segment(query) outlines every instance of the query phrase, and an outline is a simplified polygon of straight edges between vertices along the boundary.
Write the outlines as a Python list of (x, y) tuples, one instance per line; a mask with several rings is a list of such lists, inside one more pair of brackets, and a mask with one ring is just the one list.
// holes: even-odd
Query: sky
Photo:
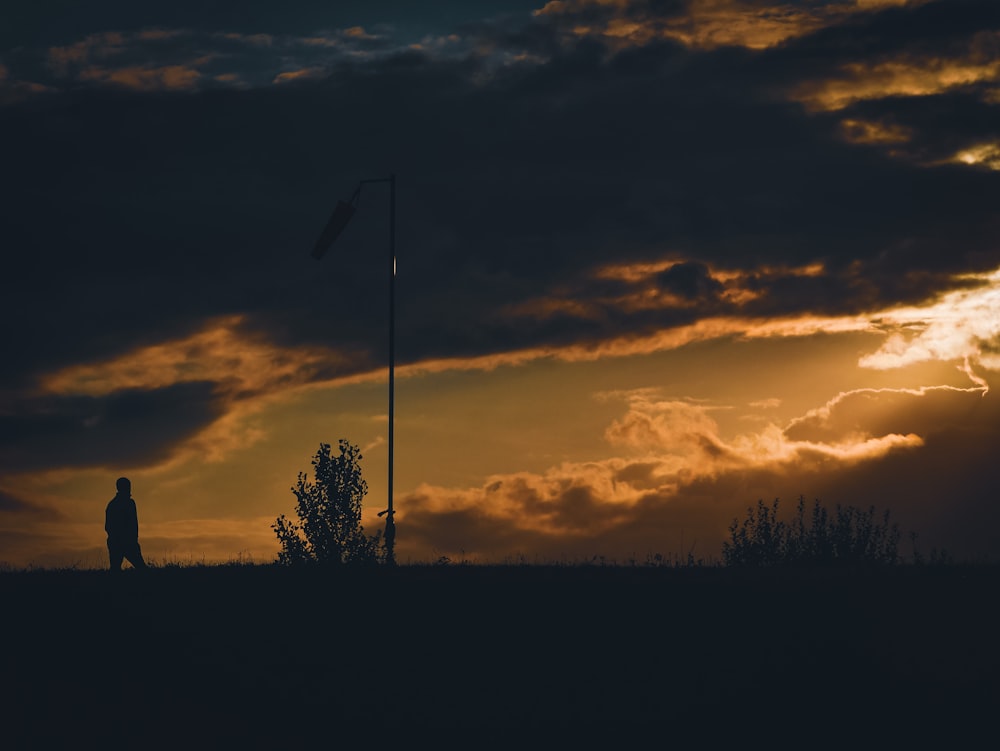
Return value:
[(398, 561), (547, 562), (718, 559), (730, 523), (759, 499), (877, 508), (903, 529), (900, 551), (943, 549), (958, 559), (995, 560), (1000, 552), (1000, 96), (1000, 5), (993, 0), (524, 0), (396, 2), (43, 2), (11, 3), (0, 21), (0, 137), (4, 141), (0, 286), (0, 562), (10, 566), (104, 566), (103, 512), (119, 475), (131, 478), (145, 557), (159, 563), (275, 559), (274, 518), (295, 513), (291, 487), (322, 443), (359, 445), (368, 489), (363, 522), (374, 533), (387, 504), (389, 189), (366, 183), (353, 221), (321, 262), (309, 255), (336, 201), (349, 199), (360, 180), (396, 176), (394, 501)]

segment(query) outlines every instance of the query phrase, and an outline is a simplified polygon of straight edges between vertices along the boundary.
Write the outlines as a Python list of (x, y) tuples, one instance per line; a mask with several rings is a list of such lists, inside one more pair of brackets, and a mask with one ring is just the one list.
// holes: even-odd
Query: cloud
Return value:
[[(23, 462), (22, 468), (85, 466), (114, 462), (121, 466), (169, 465), (197, 456), (203, 461), (221, 461), (233, 451), (247, 448), (263, 438), (263, 432), (249, 420), (275, 397), (283, 397), (311, 384), (324, 384), (335, 378), (340, 384), (384, 376), (359, 370), (359, 361), (325, 348), (282, 348), (243, 328), (243, 317), (235, 316), (206, 322), (204, 329), (185, 337), (124, 352), (107, 360), (72, 366), (41, 376), (30, 397), (0, 416), (0, 463), (13, 469)], [(75, 451), (70, 446), (78, 441), (87, 446)], [(40, 451), (43, 445), (51, 446), (52, 451)]]
[(354, 364), (348, 356), (319, 348), (286, 348), (274, 345), (245, 327), (245, 317), (231, 316), (206, 322), (201, 330), (183, 338), (137, 348), (107, 360), (94, 363), (73, 365), (42, 377), (38, 386), (39, 394), (102, 396), (125, 390), (164, 388), (185, 383), (212, 382), (217, 393), (224, 393), (235, 399), (244, 399), (284, 387), (290, 387), (333, 374)]
[(967, 148), (954, 155), (954, 161), (960, 163), (974, 166), (980, 165), (993, 170), (1000, 170), (1000, 143), (980, 143)]
[(660, 274), (659, 280), (663, 287), (685, 298), (692, 299), (709, 299), (723, 290), (723, 285), (712, 277), (707, 267), (703, 264), (695, 262), (686, 262), (673, 265)]
[(30, 97), (50, 91), (49, 87), (42, 84), (27, 80), (21, 80), (15, 77), (8, 66), (0, 61), (0, 106), (15, 104), (21, 102)]
[(123, 54), (126, 49), (126, 35), (119, 32), (114, 31), (88, 35), (82, 40), (66, 46), (50, 48), (48, 52), (50, 64), (58, 73), (66, 74), (71, 67), (86, 65), (94, 59), (105, 59)]
[(846, 118), (839, 123), (843, 134), (848, 141), (857, 144), (889, 144), (904, 143), (910, 141), (913, 135), (911, 130), (903, 126), (892, 123)]
[(0, 514), (8, 513), (22, 516), (27, 519), (36, 520), (40, 519), (51, 520), (56, 520), (60, 518), (60, 514), (52, 509), (36, 505), (24, 500), (16, 495), (0, 489)]
[[(978, 391), (931, 387), (913, 390), (865, 390), (842, 395), (782, 430), (774, 427), (726, 441), (718, 433), (707, 406), (660, 398), (649, 390), (626, 395), (630, 411), (611, 425), (607, 433), (619, 448), (639, 449), (642, 456), (554, 466), (544, 473), (490, 476), (481, 488), (458, 489), (423, 486), (398, 502), (405, 544), (449, 556), (484, 561), (508, 560), (527, 550), (544, 560), (579, 559), (601, 554), (622, 561), (659, 552), (682, 557), (691, 549), (700, 557), (718, 557), (728, 524), (758, 498), (783, 497), (787, 510), (800, 493), (827, 503), (889, 510), (905, 531), (919, 532), (921, 549), (943, 545), (958, 555), (997, 555), (1000, 551), (990, 530), (974, 533), (960, 525), (963, 514), (1000, 522), (1000, 508), (989, 508), (1000, 481), (983, 439), (996, 417), (996, 405)], [(951, 472), (938, 452), (944, 441), (951, 447), (947, 454), (955, 464)], [(923, 482), (932, 493), (918, 491)]]
[(170, 65), (161, 67), (146, 67), (132, 66), (114, 69), (90, 67), (81, 70), (78, 74), (80, 81), (112, 84), (139, 91), (178, 90), (194, 90), (202, 74), (193, 68), (177, 65)]
[(970, 277), (977, 284), (973, 288), (944, 293), (936, 300), (922, 306), (893, 309), (888, 310), (878, 316), (878, 325), (887, 335), (885, 343), (875, 352), (861, 358), (859, 362), (863, 367), (882, 369), (903, 367), (913, 363), (929, 361), (971, 361), (990, 369), (997, 369), (1000, 363), (994, 355), (995, 343), (1000, 339), (1000, 272), (995, 271)]
[[(830, 477), (924, 449), (925, 439), (908, 428), (939, 432), (943, 424), (934, 418), (943, 406), (918, 401), (918, 394), (898, 392), (894, 395), (909, 400), (904, 409), (884, 410), (884, 417), (899, 417), (919, 412), (923, 420), (872, 419), (869, 432), (852, 425), (856, 394), (831, 402), (822, 417), (824, 430), (807, 430), (805, 426), (819, 420), (819, 411), (794, 422), (785, 430), (771, 424), (758, 432), (723, 438), (711, 413), (721, 407), (662, 397), (652, 389), (603, 396), (625, 399), (629, 411), (608, 426), (604, 438), (624, 455), (593, 462), (559, 464), (544, 472), (489, 476), (481, 488), (446, 488), (424, 485), (399, 501), (400, 523), (407, 531), (408, 543), (447, 555), (497, 561), (530, 549), (553, 559), (601, 554), (624, 558), (662, 552), (677, 553), (677, 532), (685, 528), (688, 541), (701, 540), (703, 554), (717, 554), (728, 522), (754, 500), (752, 493), (784, 488), (793, 493), (824, 485)], [(969, 400), (970, 394), (956, 389), (948, 394)], [(974, 408), (980, 404), (977, 391), (969, 405)]]
[[(107, 360), (70, 366), (39, 377), (30, 408), (8, 417), (10, 437), (45, 417), (52, 428), (43, 431), (46, 437), (101, 425), (110, 406), (130, 395), (166, 393), (184, 387), (205, 390), (205, 410), (187, 429), (159, 431), (150, 453), (128, 461), (163, 461), (193, 451), (210, 460), (220, 460), (232, 450), (249, 445), (262, 437), (246, 420), (268, 401), (302, 389), (382, 377), (380, 369), (360, 358), (325, 347), (280, 346), (248, 328), (244, 316), (210, 320), (201, 330), (181, 338), (128, 350)], [(900, 309), (867, 317), (707, 318), (686, 326), (675, 326), (643, 336), (636, 335), (535, 349), (514, 350), (480, 357), (431, 359), (399, 365), (399, 378), (452, 370), (491, 370), (503, 364), (518, 365), (545, 358), (577, 362), (660, 352), (695, 342), (734, 336), (746, 339), (806, 336), (856, 331), (883, 334), (887, 343), (859, 361), (862, 366), (895, 367), (928, 359), (948, 361), (970, 357), (969, 348), (994, 336), (987, 323), (997, 279), (995, 273), (975, 278), (973, 288), (949, 293), (924, 308)], [(678, 402), (646, 402), (632, 396), (636, 408), (610, 426), (606, 437), (615, 446), (686, 446), (689, 455), (711, 459), (710, 465), (754, 463), (762, 456), (781, 461), (798, 458), (803, 451), (847, 457), (874, 453), (908, 441), (917, 430), (903, 431), (898, 439), (877, 434), (850, 448), (827, 439), (826, 446), (792, 446), (765, 433), (738, 446), (722, 443), (707, 408)], [(680, 278), (684, 283), (711, 284), (721, 295), (725, 284), (746, 284), (743, 275), (674, 263), (666, 269), (693, 268), (696, 274)], [(91, 451), (79, 453), (74, 462), (103, 461), (121, 447), (117, 432), (90, 430)], [(595, 279), (617, 278), (662, 286), (662, 273), (656, 265), (644, 269), (603, 267)], [(922, 331), (907, 345), (912, 355), (893, 354), (900, 340), (896, 331), (918, 325)], [(822, 269), (760, 271), (756, 278), (812, 277)], [(918, 340), (939, 341), (935, 326), (962, 344), (934, 349)], [(962, 368), (980, 385), (966, 390), (984, 394), (986, 385), (963, 363)], [(58, 467), (60, 453), (34, 459)], [(994, 364), (984, 346), (976, 362)], [(150, 422), (160, 419), (158, 410), (144, 406)], [(21, 455), (12, 447), (9, 462)], [(973, 333), (963, 333), (966, 324)]]
[(307, 79), (312, 79), (324, 77), (328, 74), (322, 67), (312, 67), (280, 72), (274, 79), (274, 83), (278, 84)]
[(402, 42), (393, 42), (384, 35), (369, 33), (360, 25), (348, 28), (306, 36), (235, 31), (208, 32), (195, 28), (144, 28), (136, 30), (97, 32), (67, 45), (49, 47), (46, 53), (47, 67), (55, 76), (55, 83), (69, 79), (89, 84), (119, 86), (138, 91), (196, 91), (219, 86), (264, 86), (307, 75), (315, 78), (326, 77), (339, 60), (361, 61), (406, 49)]
[[(249, 419), (269, 401), (302, 389), (381, 377), (380, 371), (355, 357), (324, 347), (282, 347), (248, 328), (245, 316), (209, 320), (200, 330), (179, 339), (138, 347), (106, 360), (70, 366), (39, 377), (30, 406), (6, 417), (8, 442), (3, 458), (6, 466), (90, 466), (111, 461), (139, 466), (174, 463), (194, 455), (216, 462), (263, 439), (265, 433)], [(399, 378), (449, 370), (492, 369), (502, 364), (522, 364), (547, 357), (576, 362), (657, 352), (719, 337), (763, 338), (804, 336), (862, 330), (888, 337), (884, 346), (859, 362), (869, 367), (894, 346), (897, 329), (918, 325), (932, 341), (934, 321), (939, 319), (947, 335), (961, 338), (964, 320), (976, 334), (964, 334), (970, 346), (993, 335), (984, 326), (997, 279), (994, 273), (963, 280), (971, 286), (942, 296), (926, 307), (866, 316), (831, 318), (709, 318), (649, 334), (538, 349), (515, 350), (482, 357), (434, 359), (399, 365)], [(804, 420), (784, 434), (773, 428), (727, 441), (721, 438), (709, 408), (681, 401), (660, 401), (633, 393), (628, 414), (610, 424), (605, 435), (611, 446), (633, 450), (652, 447), (675, 456), (670, 462), (658, 458), (659, 471), (704, 475), (767, 463), (849, 462), (882, 455), (901, 447), (919, 445), (924, 425), (893, 429), (889, 423), (873, 430), (803, 432)], [(617, 284), (662, 287), (664, 271), (689, 268), (695, 273), (680, 278), (684, 284), (709, 285), (719, 295), (749, 282), (744, 273), (696, 264), (665, 263), (644, 267), (604, 266), (592, 278)], [(764, 279), (812, 278), (823, 273), (821, 266), (796, 269), (761, 269), (752, 277), (759, 292)], [(125, 445), (122, 437), (130, 430), (141, 430), (143, 421), (156, 428), (153, 435)], [(969, 356), (967, 349), (937, 348), (935, 358), (946, 361)], [(160, 398), (171, 394), (184, 399), (185, 410), (157, 407)], [(913, 344), (922, 357), (897, 358), (896, 366), (930, 357), (927, 346)], [(86, 440), (88, 450), (68, 452), (70, 443)], [(979, 386), (951, 391), (985, 394), (985, 381)], [(115, 405), (135, 403), (135, 418)], [(979, 359), (990, 364), (985, 346)], [(43, 442), (57, 450), (42, 453)]]
[(648, 451), (653, 450), (686, 456), (688, 462), (693, 464), (704, 458), (711, 461), (722, 459), (729, 452), (718, 438), (718, 426), (709, 414), (711, 408), (678, 400), (659, 400), (646, 389), (626, 395), (630, 407), (629, 412), (622, 418), (612, 422), (605, 432), (605, 439), (613, 446), (620, 446)]
[(844, 22), (858, 15), (891, 8), (916, 7), (928, 0), (844, 0), (820, 3), (764, 2), (747, 3), (736, 0), (689, 0), (685, 2), (650, 2), (646, 0), (552, 0), (536, 12), (536, 16), (557, 24), (572, 36), (595, 35), (608, 40), (614, 45), (645, 45), (659, 39), (676, 40), (691, 48), (706, 50), (735, 46), (758, 50), (766, 49)]
[[(990, 58), (982, 59), (974, 53), (967, 57), (948, 59), (936, 58), (891, 60), (872, 63), (844, 63), (838, 75), (821, 81), (810, 81), (800, 86), (793, 96), (813, 109), (838, 110), (859, 100), (909, 96), (928, 96), (986, 81), (996, 83), (1000, 77), (1000, 62)], [(994, 33), (989, 36), (991, 46), (996, 46), (1000, 36)]]
[(21, 472), (53, 467), (78, 467), (97, 466), (140, 467), (162, 462), (170, 456), (176, 445), (219, 417), (222, 410), (215, 397), (213, 384), (195, 381), (155, 389), (118, 391), (103, 397), (43, 397), (22, 401), (13, 412), (0, 415), (0, 466), (7, 472)]
[[(995, 119), (988, 5), (968, 2), (949, 24), (944, 3), (752, 4), (702, 3), (552, 3), (531, 19), (492, 20), (435, 34), (416, 52), (405, 35), (371, 25), (328, 30), (138, 27), (45, 41), (48, 82), (65, 90), (40, 105), (3, 106), (0, 125), (12, 149), (5, 164), (12, 190), (0, 226), (9, 253), (0, 330), (11, 353), (0, 380), (6, 435), (36, 435), (17, 449), (5, 443), (6, 461), (46, 467), (86, 444), (73, 463), (106, 462), (115, 449), (134, 462), (168, 462), (178, 451), (238, 446), (251, 440), (240, 420), (264, 399), (306, 387), (374, 376), (384, 363), (386, 195), (366, 188), (362, 208), (333, 254), (317, 266), (307, 254), (334, 200), (348, 196), (361, 175), (399, 173), (398, 362), (400, 377), (457, 369), (486, 369), (547, 359), (582, 362), (662, 352), (699, 342), (863, 332), (886, 338), (861, 364), (881, 368), (969, 357), (971, 369), (992, 369), (997, 351), (990, 296), (997, 265), (996, 175), (988, 148)], [(711, 428), (714, 413), (689, 405), (630, 410), (616, 422), (614, 452), (635, 451), (643, 440), (682, 446), (717, 475), (695, 472), (679, 489), (765, 466), (777, 476), (791, 460), (833, 465), (917, 448), (910, 431), (888, 425), (862, 440), (795, 442), (777, 428), (736, 441)], [(154, 434), (129, 447), (121, 431), (84, 429), (84, 421), (105, 414), (128, 395)], [(656, 504), (661, 458), (635, 460), (600, 471), (641, 482)], [(26, 78), (29, 59), (4, 52), (5, 84)], [(829, 107), (802, 107), (828, 90), (860, 92)], [(523, 480), (540, 493), (560, 493), (568, 477)], [(597, 479), (576, 492), (590, 506), (606, 495)], [(668, 416), (692, 421), (685, 434), (670, 433)], [(271, 85), (282, 75), (301, 71), (295, 86)], [(910, 81), (929, 81), (926, 93), (905, 95)]]
[(923, 387), (916, 389), (859, 389), (839, 394), (822, 407), (792, 421), (784, 432), (792, 440), (828, 444), (885, 435), (891, 430), (909, 435), (931, 435), (943, 423), (954, 421), (956, 417), (976, 409), (976, 404), (970, 397), (985, 397), (989, 388), (984, 385), (965, 388), (946, 386)]

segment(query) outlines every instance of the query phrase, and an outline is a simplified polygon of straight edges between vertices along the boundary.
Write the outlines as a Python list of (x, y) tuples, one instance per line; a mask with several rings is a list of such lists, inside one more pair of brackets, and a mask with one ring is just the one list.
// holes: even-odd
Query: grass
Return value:
[(292, 569), (237, 560), (221, 565), (165, 565), (116, 577), (88, 570), (6, 571), (0, 575), (5, 653), (0, 704), (7, 713), (6, 735), (17, 749), (29, 735), (61, 748), (87, 738), (127, 741), (148, 748), (289, 747), (316, 735), (382, 748), (391, 741), (459, 742), (478, 748), (496, 745), (635, 748), (683, 741), (705, 749), (763, 738), (769, 746), (821, 748), (827, 740), (864, 747), (880, 738), (896, 747), (908, 734), (923, 742), (936, 736), (954, 746), (994, 714), (1000, 653), (995, 637), (998, 566), (900, 566), (874, 571), (811, 568), (739, 569), (715, 566), (573, 565), (410, 565), (387, 569)]

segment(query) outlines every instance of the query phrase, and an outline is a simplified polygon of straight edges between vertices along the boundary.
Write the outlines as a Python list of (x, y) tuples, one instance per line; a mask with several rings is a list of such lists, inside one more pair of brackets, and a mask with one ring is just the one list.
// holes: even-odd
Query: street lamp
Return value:
[(394, 424), (394, 376), (395, 352), (395, 175), (391, 174), (386, 178), (369, 179), (360, 181), (349, 202), (339, 201), (313, 249), (311, 255), (319, 261), (344, 229), (357, 209), (362, 187), (370, 183), (390, 183), (390, 231), (389, 254), (389, 354), (388, 377), (388, 501), (386, 509), (378, 513), (379, 517), (386, 516), (386, 523), (384, 536), (388, 564), (395, 564), (394, 550), (395, 530), (393, 502)]

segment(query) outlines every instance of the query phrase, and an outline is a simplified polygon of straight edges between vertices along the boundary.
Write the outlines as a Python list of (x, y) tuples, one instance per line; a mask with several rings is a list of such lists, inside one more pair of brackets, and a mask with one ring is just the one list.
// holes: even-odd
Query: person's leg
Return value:
[(123, 551), (118, 546), (112, 546), (109, 542), (108, 547), (110, 563), (110, 570), (113, 572), (117, 572), (121, 570), (122, 563), (124, 555)]
[(135, 569), (143, 569), (147, 567), (145, 562), (142, 556), (140, 547), (138, 543), (136, 543), (126, 551), (125, 556)]

